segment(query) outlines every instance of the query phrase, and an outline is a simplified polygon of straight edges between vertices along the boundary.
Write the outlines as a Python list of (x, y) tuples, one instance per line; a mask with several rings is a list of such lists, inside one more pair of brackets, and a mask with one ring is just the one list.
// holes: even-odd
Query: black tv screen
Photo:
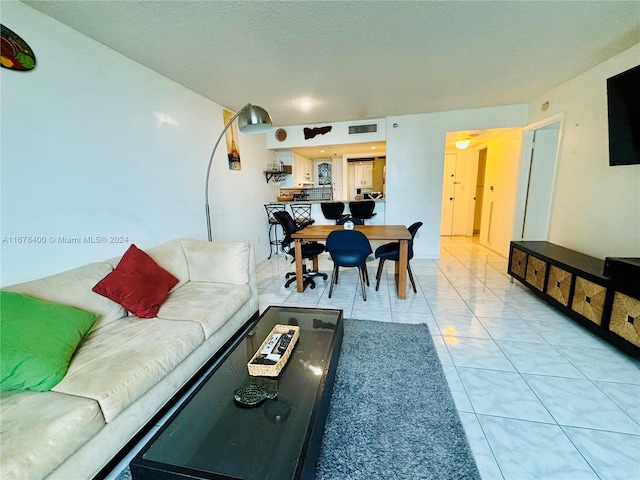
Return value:
[(640, 164), (640, 65), (607, 79), (609, 151), (609, 162), (610, 166)]

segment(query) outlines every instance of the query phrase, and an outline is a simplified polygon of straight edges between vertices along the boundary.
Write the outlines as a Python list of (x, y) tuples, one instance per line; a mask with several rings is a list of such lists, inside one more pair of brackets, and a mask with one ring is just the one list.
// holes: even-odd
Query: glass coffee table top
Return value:
[[(280, 479), (299, 478), (309, 450), (317, 454), (322, 433), (313, 430), (323, 429), (342, 337), (342, 311), (286, 307), (269, 307), (247, 335), (205, 380), (134, 459), (131, 463), (132, 478), (197, 478)], [(252, 377), (248, 374), (247, 363), (276, 324), (300, 326), (300, 337), (284, 369), (277, 378)], [(253, 408), (243, 407), (234, 401), (234, 390), (256, 383), (271, 394), (277, 393), (276, 399), (268, 399)], [(318, 416), (322, 417), (318, 426)]]

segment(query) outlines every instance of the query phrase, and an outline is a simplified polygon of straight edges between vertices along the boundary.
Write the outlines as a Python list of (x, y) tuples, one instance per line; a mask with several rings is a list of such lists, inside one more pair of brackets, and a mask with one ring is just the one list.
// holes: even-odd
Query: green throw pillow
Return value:
[(0, 367), (1, 373), (0, 390), (19, 390), (48, 391), (61, 381), (65, 375), (72, 356), (83, 339), (100, 316), (74, 307), (42, 300), (19, 293), (0, 291)]

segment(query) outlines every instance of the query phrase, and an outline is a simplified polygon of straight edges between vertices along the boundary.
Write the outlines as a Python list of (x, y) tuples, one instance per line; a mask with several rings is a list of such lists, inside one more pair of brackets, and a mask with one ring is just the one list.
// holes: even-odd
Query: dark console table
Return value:
[[(629, 354), (640, 358), (640, 278), (638, 274), (636, 259), (607, 259), (606, 269), (604, 261), (545, 241), (512, 241), (510, 248), (508, 273), (528, 287), (542, 299)], [(623, 272), (616, 276), (617, 271)]]

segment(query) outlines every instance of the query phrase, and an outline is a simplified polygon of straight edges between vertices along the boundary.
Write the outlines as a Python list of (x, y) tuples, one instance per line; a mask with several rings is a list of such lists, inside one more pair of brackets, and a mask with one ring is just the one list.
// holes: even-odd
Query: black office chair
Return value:
[(362, 219), (364, 225), (364, 221), (371, 218), (378, 214), (374, 213), (375, 207), (375, 201), (371, 200), (365, 200), (361, 201), (353, 201), (349, 202), (349, 206), (351, 217)]
[[(387, 260), (395, 261), (399, 261), (399, 252), (400, 246), (399, 242), (391, 242), (378, 247), (375, 252), (375, 257), (380, 259), (376, 275), (376, 285), (375, 290), (378, 291), (380, 280), (382, 275), (384, 262)], [(408, 251), (407, 270), (415, 294), (417, 290), (410, 266), (410, 261), (413, 257), (413, 240), (418, 230), (423, 224), (422, 222), (417, 222), (408, 227), (411, 234), (411, 240), (408, 241)]]
[(325, 248), (329, 253), (334, 263), (330, 288), (328, 297), (331, 298), (334, 284), (338, 284), (338, 279), (339, 267), (358, 267), (363, 300), (366, 301), (365, 281), (368, 287), (369, 281), (366, 263), (366, 259), (372, 252), (371, 246), (368, 239), (362, 232), (355, 230), (335, 230), (328, 235)]
[(343, 213), (346, 205), (342, 202), (321, 202), (321, 208), (322, 212), (325, 218), (329, 220), (334, 220), (338, 225), (338, 221), (349, 216), (349, 215)]
[[(274, 216), (282, 226), (285, 235), (282, 241), (283, 251), (295, 259), (295, 253), (293, 244), (292, 234), (302, 229), (306, 226), (295, 222), (289, 212), (285, 211), (273, 212)], [(305, 286), (309, 285), (311, 289), (315, 288), (315, 282), (312, 277), (320, 276), (327, 281), (327, 274), (319, 272), (307, 271), (304, 259), (310, 260), (325, 251), (325, 245), (315, 242), (303, 242), (302, 246), (303, 270), (303, 283)], [(285, 273), (286, 282), (284, 288), (288, 288), (290, 284), (296, 281), (296, 271)]]

